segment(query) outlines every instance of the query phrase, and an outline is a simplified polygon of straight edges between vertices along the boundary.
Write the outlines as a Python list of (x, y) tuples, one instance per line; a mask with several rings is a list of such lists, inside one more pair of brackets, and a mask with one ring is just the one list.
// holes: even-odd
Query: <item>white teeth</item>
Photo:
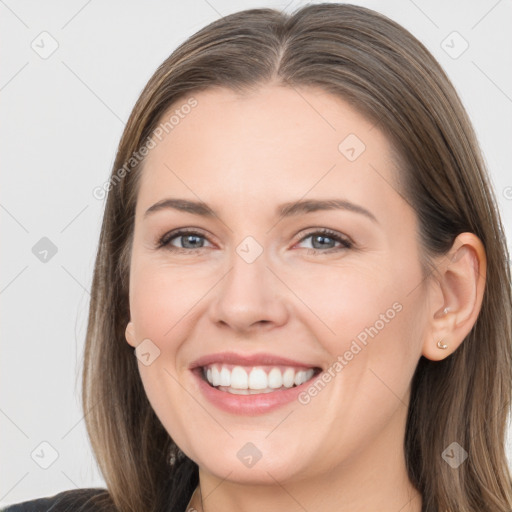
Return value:
[(288, 388), (292, 387), (294, 383), (295, 373), (295, 371), (291, 368), (287, 368), (284, 373), (283, 376), (283, 385)]
[(230, 386), (231, 378), (231, 374), (229, 370), (227, 368), (223, 367), (221, 370), (220, 375), (220, 385), (223, 386)]
[(314, 369), (300, 370), (290, 367), (285, 368), (283, 372), (279, 367), (272, 367), (268, 373), (262, 367), (256, 367), (248, 368), (240, 366), (234, 366), (231, 371), (226, 365), (211, 365), (203, 369), (203, 373), (210, 384), (215, 387), (230, 388), (225, 390), (237, 394), (251, 394), (251, 390), (267, 393), (280, 388), (289, 388), (300, 385), (312, 378), (314, 374)]
[(283, 383), (282, 375), (281, 371), (277, 368), (272, 368), (269, 373), (268, 376), (268, 384), (270, 388), (276, 389), (282, 387)]
[(307, 380), (308, 379), (304, 379), (306, 371), (300, 371), (296, 373), (294, 379), (294, 383), (295, 385), (299, 385)]
[(254, 368), (249, 375), (249, 379), (248, 388), (256, 390), (265, 389), (268, 387), (268, 380), (266, 372), (260, 368)]
[(248, 389), (248, 376), (245, 370), (238, 366), (234, 367), (231, 373), (231, 378), (230, 387), (237, 389)]
[(211, 376), (213, 385), (217, 387), (220, 383), (220, 373), (216, 367), (214, 367), (210, 370), (212, 370)]

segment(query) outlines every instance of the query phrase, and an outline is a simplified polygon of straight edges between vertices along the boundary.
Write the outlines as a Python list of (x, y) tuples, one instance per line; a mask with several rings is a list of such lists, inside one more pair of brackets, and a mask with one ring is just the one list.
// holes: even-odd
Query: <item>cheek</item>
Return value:
[(361, 377), (370, 388), (372, 382), (379, 386), (375, 375), (368, 371), (372, 369), (387, 382), (398, 390), (404, 390), (408, 383), (407, 377), (413, 372), (421, 352), (421, 330), (423, 325), (424, 297), (421, 287), (410, 293), (421, 280), (420, 266), (402, 261), (398, 263), (391, 259), (379, 258), (379, 262), (358, 265), (320, 266), (288, 271), (283, 280), (288, 283), (293, 283), (293, 291), (305, 306), (300, 306), (302, 323), (310, 328), (313, 336), (329, 354), (332, 362), (338, 361), (338, 365), (332, 371), (336, 373), (343, 372), (350, 383), (358, 386), (362, 386)]
[(184, 422), (184, 416), (173, 411), (185, 411), (190, 405), (187, 401), (188, 397), (180, 383), (184, 367), (177, 367), (177, 357), (182, 343), (191, 327), (191, 320), (187, 315), (193, 311), (193, 307), (205, 292), (197, 288), (198, 283), (186, 276), (183, 271), (149, 262), (136, 261), (131, 277), (130, 300), (131, 319), (135, 325), (136, 344), (148, 339), (159, 349), (151, 348), (151, 363), (147, 365), (139, 361), (138, 365), (141, 379), (148, 399), (154, 411), (174, 439), (183, 443), (183, 433), (191, 430)]
[(155, 344), (161, 344), (161, 340), (174, 336), (179, 329), (181, 322), (186, 323), (186, 316), (193, 311), (195, 305), (203, 298), (214, 283), (215, 276), (209, 275), (200, 275), (183, 267), (174, 267), (158, 264), (152, 264), (148, 262), (137, 266), (137, 270), (133, 273), (130, 302), (131, 315), (137, 331), (140, 336), (154, 339)]
[(378, 327), (382, 329), (380, 315), (383, 314), (392, 319), (395, 315), (398, 306), (392, 307), (396, 302), (400, 302), (400, 292), (392, 275), (384, 270), (386, 263), (381, 261), (381, 265), (368, 263), (364, 265), (359, 262), (352, 264), (347, 261), (337, 265), (319, 264), (298, 265), (294, 268), (282, 269), (283, 281), (289, 284), (298, 299), (296, 311), (303, 311), (303, 321), (314, 328), (314, 334), (316, 338), (328, 344), (336, 352), (344, 348), (342, 345), (354, 338), (366, 328), (378, 321)]

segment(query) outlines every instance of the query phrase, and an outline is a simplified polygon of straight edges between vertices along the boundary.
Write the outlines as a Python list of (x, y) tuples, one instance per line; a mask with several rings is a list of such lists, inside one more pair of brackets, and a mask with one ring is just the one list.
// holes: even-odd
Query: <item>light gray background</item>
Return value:
[[(104, 202), (93, 197), (91, 190), (107, 181), (123, 126), (141, 90), (158, 65), (188, 36), (221, 16), (247, 8), (268, 6), (291, 11), (307, 2), (295, 1), (262, 1), (194, 0), (187, 2), (156, 1), (32, 1), (0, 0), (1, 67), (0, 71), (2, 168), (0, 194), (0, 220), (2, 227), (0, 297), (3, 315), (1, 323), (0, 472), (0, 506), (79, 487), (104, 486), (90, 450), (80, 405), (80, 374), (92, 272)], [(475, 125), (493, 180), (510, 241), (512, 237), (512, 177), (510, 169), (512, 157), (512, 61), (511, 0), (481, 0), (448, 2), (444, 0), (353, 1), (382, 12), (406, 27), (428, 47), (452, 79)], [(43, 263), (31, 250), (42, 237), (48, 237), (59, 251)], [(59, 456), (46, 470), (39, 466), (52, 462), (52, 450), (41, 442), (48, 442)], [(59, 45), (51, 57), (43, 54), (51, 49), (52, 37)], [(463, 38), (470, 47), (455, 59), (464, 46)]]

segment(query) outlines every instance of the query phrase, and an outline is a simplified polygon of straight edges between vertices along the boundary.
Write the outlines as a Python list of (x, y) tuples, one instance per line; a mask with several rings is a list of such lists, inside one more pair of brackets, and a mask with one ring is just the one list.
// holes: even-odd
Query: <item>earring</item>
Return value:
[(448, 345), (442, 343), (443, 339), (440, 339), (437, 343), (437, 347), (441, 349), (447, 349)]
[[(440, 339), (437, 343), (437, 347), (441, 349), (447, 349), (448, 345), (442, 343), (443, 339)], [(449, 312), (450, 308), (449, 307), (445, 307), (443, 311), (444, 316), (445, 315)]]

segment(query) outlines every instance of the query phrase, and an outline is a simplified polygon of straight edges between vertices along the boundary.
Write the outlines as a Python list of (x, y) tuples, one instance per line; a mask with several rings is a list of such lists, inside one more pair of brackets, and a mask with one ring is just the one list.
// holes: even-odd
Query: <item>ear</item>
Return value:
[(135, 348), (137, 346), (136, 342), (135, 329), (132, 321), (129, 321), (126, 328), (125, 333), (125, 337), (128, 344)]
[[(431, 360), (441, 360), (454, 352), (461, 344), (472, 328), (476, 321), (481, 307), (485, 287), (486, 273), (486, 259), (485, 250), (482, 243), (478, 237), (472, 233), (463, 233), (457, 236), (449, 252), (436, 260), (436, 271), (432, 277), (428, 292), (428, 326), (422, 349), (422, 355)], [(448, 347), (443, 349), (438, 346), (438, 342)]]

